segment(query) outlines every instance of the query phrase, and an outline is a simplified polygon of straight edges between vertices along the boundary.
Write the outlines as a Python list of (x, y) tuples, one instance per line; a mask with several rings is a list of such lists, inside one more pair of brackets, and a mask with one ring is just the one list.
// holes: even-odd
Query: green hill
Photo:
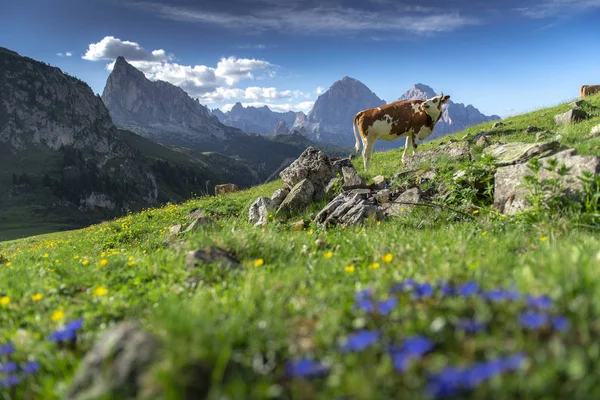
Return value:
[[(309, 222), (324, 202), (286, 220), (259, 229), (248, 224), (248, 206), (260, 195), (269, 196), (283, 184), (279, 180), (225, 196), (201, 198), (138, 213), (80, 230), (0, 243), (0, 345), (11, 342), (17, 351), (0, 359), (3, 367), (12, 359), (20, 365), (35, 358), (42, 368), (10, 389), (2, 389), (3, 398), (64, 399), (84, 356), (105, 331), (118, 321), (133, 320), (155, 335), (163, 351), (142, 380), (128, 379), (132, 393), (112, 392), (112, 398), (228, 399), (355, 399), (426, 398), (426, 393), (457, 390), (463, 397), (496, 399), (599, 398), (600, 371), (597, 361), (600, 344), (600, 250), (598, 188), (590, 188), (588, 206), (539, 208), (507, 217), (492, 211), (489, 182), (495, 168), (474, 146), (475, 161), (457, 161), (447, 157), (419, 164), (419, 175), (434, 167), (441, 184), (452, 192), (443, 207), (419, 207), (401, 216), (356, 227), (323, 228)], [(537, 133), (525, 133), (530, 124), (560, 136), (559, 141), (583, 154), (599, 155), (600, 137), (589, 137), (590, 128), (600, 123), (600, 96), (594, 96), (582, 106), (593, 118), (567, 127), (555, 127), (552, 116), (571, 107), (564, 104), (505, 119), (502, 126), (491, 130), (491, 122), (442, 139), (468, 140), (481, 131), (490, 131), (493, 142), (534, 141)], [(215, 264), (186, 268), (186, 253), (212, 245), (232, 252), (242, 266), (233, 271)], [(360, 157), (352, 162), (367, 181), (380, 173), (389, 178), (401, 171), (401, 149), (372, 155), (372, 169), (364, 175)], [(133, 337), (97, 366), (106, 384), (117, 382), (115, 368), (127, 357), (139, 357)], [(80, 317), (84, 321), (76, 339), (60, 345), (47, 339), (53, 331)], [(209, 222), (188, 233), (169, 236), (170, 226), (190, 223), (189, 214), (202, 209)], [(487, 185), (468, 187), (452, 186), (454, 172), (467, 167)], [(303, 363), (303, 368), (290, 369), (288, 363), (305, 358), (322, 364)], [(438, 140), (420, 146), (417, 153), (439, 146)], [(507, 359), (465, 370), (444, 368), (463, 368), (512, 356)], [(288, 376), (302, 373), (314, 376), (302, 379)], [(405, 340), (418, 335), (425, 337), (421, 342)], [(369, 299), (368, 288), (382, 304)], [(457, 389), (449, 383), (461, 381), (463, 386)], [(387, 302), (392, 289), (395, 300)], [(295, 222), (305, 220), (305, 228)]]

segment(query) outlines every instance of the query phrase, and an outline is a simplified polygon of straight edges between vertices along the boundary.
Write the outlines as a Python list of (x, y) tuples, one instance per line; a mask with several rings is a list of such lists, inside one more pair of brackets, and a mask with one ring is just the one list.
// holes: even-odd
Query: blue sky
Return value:
[(394, 101), (415, 83), (424, 83), (451, 96), (455, 102), (471, 103), (485, 113), (505, 116), (555, 104), (577, 97), (580, 85), (600, 83), (600, 0), (473, 1), (469, 0), (437, 0), (416, 2), (391, 0), (316, 0), (312, 1), (266, 0), (203, 1), (175, 0), (165, 2), (110, 0), (25, 0), (15, 1), (1, 0), (0, 45), (53, 65), (86, 81), (96, 93), (101, 93), (115, 57), (122, 55), (152, 79), (163, 79), (180, 86), (211, 108), (227, 107), (238, 101), (248, 105), (270, 104), (274, 110), (308, 110), (319, 94), (337, 80), (347, 75), (360, 80), (387, 102)]

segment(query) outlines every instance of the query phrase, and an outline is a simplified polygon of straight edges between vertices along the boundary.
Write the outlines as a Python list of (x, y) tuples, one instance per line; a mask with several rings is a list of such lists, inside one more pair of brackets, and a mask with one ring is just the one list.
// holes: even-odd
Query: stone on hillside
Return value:
[(535, 144), (518, 142), (503, 144), (494, 144), (484, 149), (483, 154), (492, 156), (495, 159), (498, 166), (503, 166), (526, 162), (528, 160), (536, 156), (543, 157), (548, 156), (557, 152), (560, 150), (560, 144), (556, 141), (550, 141), (552, 142), (533, 143)]
[(597, 125), (592, 128), (588, 137), (593, 137), (600, 136), (600, 125)]
[(553, 136), (554, 135), (553, 132), (547, 131), (540, 131), (536, 133), (536, 138), (535, 142), (537, 143), (541, 142), (550, 141), (550, 140)]
[(342, 171), (344, 182), (342, 186), (342, 190), (348, 191), (353, 189), (366, 188), (367, 186), (365, 182), (359, 175), (357, 171), (352, 167), (342, 167)]
[[(527, 197), (530, 193), (524, 183), (524, 177), (532, 174), (527, 165), (528, 164), (518, 164), (499, 168), (495, 175), (495, 183), (494, 206), (501, 212), (508, 214), (512, 214), (529, 207)], [(581, 199), (581, 192), (584, 188), (582, 183), (578, 178), (585, 171), (596, 173), (600, 172), (600, 157), (594, 156), (585, 156), (577, 155), (574, 149), (569, 149), (549, 157), (541, 158), (540, 161), (543, 166), (547, 165), (547, 161), (553, 159), (557, 160), (559, 165), (565, 164), (570, 169), (569, 173), (565, 176), (563, 182), (564, 194), (576, 199)], [(548, 171), (542, 167), (538, 175), (540, 180), (552, 179), (557, 177), (556, 173)]]
[(67, 394), (66, 398), (70, 400), (89, 400), (103, 398), (136, 399), (143, 390), (144, 382), (144, 376), (152, 364), (156, 362), (160, 352), (160, 343), (157, 338), (141, 329), (136, 323), (128, 322), (122, 322), (110, 328), (102, 334), (92, 348), (88, 351), (80, 364)]
[(455, 159), (470, 158), (470, 153), (469, 144), (466, 142), (454, 142), (452, 143), (444, 144), (428, 150), (418, 151), (413, 155), (408, 155), (407, 153), (405, 167), (410, 168), (415, 167), (422, 162), (432, 162), (442, 156), (449, 157)]
[(290, 193), (290, 189), (288, 187), (284, 187), (279, 189), (275, 191), (271, 197), (271, 199), (273, 203), (274, 208), (278, 208), (288, 195)]
[(577, 100), (570, 103), (568, 104), (573, 108), (577, 108), (582, 106), (586, 102), (583, 100)]
[(182, 225), (180, 224), (176, 224), (178, 225), (171, 226), (169, 229), (169, 235), (174, 236), (175, 236), (179, 235), (182, 231)]
[(317, 197), (323, 194), (323, 190), (329, 182), (335, 175), (328, 158), (324, 153), (311, 146), (306, 149), (291, 165), (279, 174), (282, 179), (291, 189), (302, 181), (306, 179), (312, 183), (313, 187), (313, 194)]
[(419, 175), (418, 176), (418, 184), (421, 185), (425, 183), (431, 182), (435, 180), (437, 177), (437, 173), (435, 170), (431, 169)]
[(203, 225), (206, 225), (211, 223), (211, 219), (207, 216), (205, 215), (204, 211), (198, 210), (202, 212), (200, 213), (195, 213), (196, 217), (192, 222), (183, 232), (183, 233), (187, 233), (191, 232), (195, 230), (199, 227)]
[(300, 220), (292, 224), (292, 231), (301, 231), (305, 229), (305, 224), (304, 220)]
[(476, 143), (480, 138), (486, 136), (490, 136), (490, 132), (480, 132), (476, 134), (471, 141), (473, 142), (471, 143)]
[(529, 133), (533, 133), (541, 131), (542, 130), (538, 127), (533, 125), (529, 125), (526, 129), (526, 132)]
[(377, 202), (380, 205), (389, 203), (391, 194), (391, 191), (387, 189), (384, 189), (377, 192), (373, 195), (374, 198)]
[(561, 114), (559, 114), (554, 116), (554, 120), (557, 125), (566, 125), (584, 120), (588, 118), (588, 114), (582, 110), (578, 109), (573, 109)]
[(475, 142), (475, 146), (483, 148), (488, 146), (492, 143), (491, 142), (489, 138), (488, 135), (483, 135), (479, 137), (479, 139)]
[(283, 212), (288, 212), (297, 211), (302, 209), (311, 203), (315, 191), (315, 187), (309, 179), (304, 179), (295, 185), (282, 203), (276, 213)]
[(342, 193), (335, 198), (319, 212), (314, 221), (326, 225), (352, 225), (361, 223), (367, 219), (377, 219), (380, 215), (379, 208), (375, 205), (373, 200), (368, 199), (368, 194), (363, 192), (363, 190), (357, 190)]
[(332, 170), (334, 176), (338, 174), (342, 175), (342, 168), (345, 167), (349, 167), (354, 168), (353, 164), (349, 158), (345, 158), (341, 159), (338, 159), (334, 161), (331, 161)]
[(493, 123), (492, 129), (496, 129), (504, 125), (504, 123), (500, 121)]
[(376, 190), (381, 190), (386, 188), (387, 186), (386, 178), (381, 175), (377, 175), (379, 176), (375, 176), (372, 180), (372, 188)]
[(421, 203), (426, 197), (425, 193), (418, 188), (414, 187), (406, 191), (392, 201), (390, 206), (385, 211), (385, 216), (397, 216), (401, 215), (406, 212), (409, 212), (413, 210), (416, 204)]
[(338, 177), (334, 178), (332, 178), (325, 188), (324, 190), (325, 196), (329, 196), (333, 195), (335, 190), (340, 187), (343, 183), (343, 179)]
[(185, 265), (188, 268), (194, 268), (202, 265), (215, 264), (219, 266), (220, 268), (228, 270), (234, 270), (242, 268), (242, 266), (233, 253), (222, 248), (214, 246), (207, 246), (207, 247), (188, 252), (186, 256)]
[(249, 211), (249, 222), (255, 226), (259, 226), (264, 225), (268, 222), (268, 217), (269, 213), (276, 210), (274, 203), (269, 197), (261, 196), (250, 206)]

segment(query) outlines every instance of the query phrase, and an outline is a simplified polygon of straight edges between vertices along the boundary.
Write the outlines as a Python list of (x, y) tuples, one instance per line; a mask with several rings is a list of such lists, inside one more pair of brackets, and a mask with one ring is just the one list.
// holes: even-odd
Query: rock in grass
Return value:
[(484, 148), (490, 145), (491, 143), (490, 139), (489, 139), (488, 135), (483, 135), (479, 137), (479, 139), (475, 142), (475, 146), (477, 147)]
[(305, 179), (295, 185), (282, 203), (276, 213), (285, 212), (289, 212), (301, 210), (311, 203), (315, 191), (315, 187), (309, 179)]
[(379, 175), (372, 178), (372, 188), (375, 190), (382, 190), (386, 188), (387, 184), (386, 178), (381, 175)]
[(593, 127), (590, 132), (589, 137), (595, 137), (600, 136), (600, 124)]
[(182, 229), (182, 225), (180, 224), (176, 224), (178, 225), (171, 226), (169, 229), (169, 235), (174, 236), (176, 236), (181, 233)]
[(103, 333), (92, 348), (87, 352), (76, 373), (66, 398), (70, 400), (89, 400), (102, 398), (121, 399), (136, 399), (142, 390), (144, 376), (152, 364), (157, 361), (160, 350), (160, 343), (156, 337), (142, 330), (138, 324), (131, 322), (123, 322), (109, 329)]
[(529, 125), (526, 129), (526, 132), (529, 133), (533, 133), (541, 131), (542, 130), (538, 127), (533, 125)]
[(261, 196), (250, 206), (249, 211), (249, 222), (255, 226), (259, 226), (264, 225), (268, 222), (268, 215), (277, 209), (274, 203), (269, 197)]
[(207, 246), (207, 247), (189, 252), (186, 256), (185, 264), (187, 268), (194, 268), (202, 265), (215, 264), (224, 269), (230, 270), (234, 270), (242, 268), (242, 266), (236, 258), (234, 254), (231, 252), (216, 246)]
[(483, 154), (492, 156), (496, 161), (497, 165), (502, 166), (523, 163), (536, 156), (542, 157), (552, 155), (560, 150), (560, 143), (556, 141), (552, 141), (550, 142), (543, 142), (534, 144), (517, 142), (504, 144), (494, 144), (484, 149)]
[(588, 114), (582, 110), (578, 109), (573, 109), (561, 114), (559, 114), (554, 116), (554, 120), (557, 125), (566, 125), (584, 120), (589, 118)]
[(286, 187), (279, 189), (275, 191), (271, 197), (272, 202), (274, 207), (277, 208), (281, 205), (290, 192), (290, 188)]
[(304, 180), (310, 181), (313, 187), (313, 193), (317, 199), (322, 194), (325, 187), (335, 175), (333, 168), (327, 156), (322, 152), (311, 146), (306, 149), (291, 165), (280, 173), (281, 178), (288, 187), (292, 188)]
[(498, 128), (504, 126), (504, 123), (500, 121), (496, 122), (495, 122), (492, 127), (493, 130)]
[(366, 183), (360, 176), (357, 172), (354, 167), (342, 167), (342, 171), (344, 182), (342, 186), (342, 190), (346, 191), (356, 189), (362, 189), (367, 187)]
[(406, 191), (396, 198), (391, 204), (385, 211), (385, 216), (391, 217), (395, 216), (399, 216), (404, 213), (409, 212), (413, 210), (415, 206), (414, 204), (418, 204), (425, 200), (425, 193), (418, 188), (414, 187)]

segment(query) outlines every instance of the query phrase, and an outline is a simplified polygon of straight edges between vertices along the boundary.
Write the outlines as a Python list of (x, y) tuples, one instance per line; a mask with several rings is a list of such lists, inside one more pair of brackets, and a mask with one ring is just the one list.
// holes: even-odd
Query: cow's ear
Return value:
[(450, 95), (445, 95), (447, 96), (444, 96), (442, 100), (442, 104), (444, 104), (450, 99)]

